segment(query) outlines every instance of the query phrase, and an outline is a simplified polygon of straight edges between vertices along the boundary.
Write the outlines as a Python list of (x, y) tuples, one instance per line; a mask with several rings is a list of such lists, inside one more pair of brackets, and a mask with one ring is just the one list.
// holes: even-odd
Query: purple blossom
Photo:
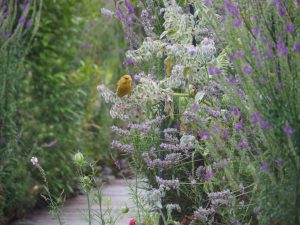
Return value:
[(281, 17), (282, 17), (287, 14), (287, 11), (285, 7), (280, 6), (278, 9), (278, 12)]
[(256, 36), (258, 36), (258, 35), (260, 32), (260, 28), (259, 27), (255, 27), (252, 29), (252, 33)]
[(180, 183), (178, 179), (179, 178), (177, 178), (173, 180), (166, 180), (161, 178), (157, 176), (156, 177), (156, 182), (161, 186), (167, 189), (173, 188), (171, 189), (177, 189), (179, 187)]
[(128, 12), (128, 14), (133, 14), (134, 13), (134, 9), (132, 5), (130, 4), (129, 0), (125, 0), (125, 6)]
[(209, 67), (208, 72), (210, 75), (220, 75), (222, 71), (221, 70), (220, 68), (214, 67)]
[(283, 40), (279, 40), (277, 44), (277, 48), (278, 54), (279, 56), (283, 56), (288, 54), (288, 49), (285, 44)]
[(286, 32), (290, 33), (294, 32), (295, 28), (294, 24), (292, 23), (287, 23), (286, 25), (285, 23), (285, 28)]
[(238, 148), (242, 149), (245, 148), (249, 147), (249, 144), (247, 140), (241, 140), (238, 144)]
[(31, 27), (33, 22), (32, 19), (29, 19), (26, 23), (26, 25), (25, 25), (27, 29)]
[(268, 121), (266, 120), (262, 120), (261, 119), (260, 124), (261, 129), (269, 129), (270, 126)]
[(238, 28), (239, 27), (242, 25), (243, 19), (241, 18), (238, 18), (234, 19), (232, 23), (233, 23), (234, 26)]
[(126, 67), (135, 65), (134, 64), (134, 60), (132, 59), (127, 59), (123, 61), (123, 65)]
[(213, 172), (209, 170), (206, 170), (205, 174), (204, 175), (204, 179), (205, 181), (209, 181), (213, 176)]
[(226, 129), (222, 129), (222, 137), (223, 139), (227, 139), (230, 135), (229, 131)]
[(300, 53), (300, 42), (298, 42), (293, 45), (293, 50), (298, 53)]
[(232, 111), (232, 115), (236, 116), (240, 116), (240, 112), (239, 108), (235, 107), (234, 107)]
[(199, 136), (202, 140), (204, 140), (211, 138), (210, 137), (209, 131), (208, 133), (206, 130), (201, 130), (201, 132), (200, 130), (198, 134)]
[(257, 112), (253, 113), (253, 115), (251, 117), (251, 123), (258, 123), (256, 122), (260, 121), (261, 118), (259, 113)]
[(116, 140), (113, 140), (112, 144), (111, 145), (112, 149), (119, 150), (126, 153), (130, 153), (134, 151), (134, 149), (132, 145), (127, 144), (123, 144)]
[(239, 9), (232, 4), (231, 2), (227, 1), (226, 2), (225, 0), (224, 5), (228, 11), (229, 11), (232, 16), (238, 16), (240, 13)]
[(283, 159), (282, 158), (279, 158), (275, 159), (275, 162), (278, 167), (282, 165), (283, 163)]
[(237, 52), (236, 50), (235, 56), (238, 58), (244, 57), (244, 53), (245, 54), (243, 50), (238, 50)]
[(265, 162), (263, 162), (260, 167), (261, 170), (265, 172), (268, 171), (269, 167), (269, 163)]
[(288, 125), (286, 125), (283, 129), (284, 133), (288, 136), (292, 136), (294, 132), (293, 128)]
[(252, 69), (250, 65), (248, 64), (247, 64), (243, 66), (243, 72), (246, 74), (250, 74), (252, 71)]
[(197, 104), (192, 104), (191, 108), (193, 112), (194, 111), (198, 111), (200, 108), (201, 107)]
[(275, 7), (279, 7), (280, 5), (280, 0), (274, 0), (273, 3), (273, 4)]
[(18, 22), (19, 25), (24, 25), (26, 21), (26, 16), (22, 15), (24, 16), (21, 16)]
[(243, 120), (241, 119), (236, 125), (235, 127), (237, 131), (240, 131), (243, 127)]

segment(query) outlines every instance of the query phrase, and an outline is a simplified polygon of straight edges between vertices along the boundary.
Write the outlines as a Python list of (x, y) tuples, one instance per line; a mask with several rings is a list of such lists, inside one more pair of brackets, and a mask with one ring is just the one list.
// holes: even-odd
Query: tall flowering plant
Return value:
[[(297, 176), (299, 168), (298, 142), (296, 136), (299, 132), (297, 127), (298, 115), (297, 101), (299, 96), (298, 90), (297, 61), (299, 57), (297, 27), (299, 23), (296, 13), (299, 8), (298, 1), (234, 1), (206, 1), (192, 0), (185, 3), (173, 0), (157, 1), (142, 1), (141, 20), (144, 29), (145, 37), (138, 48), (132, 47), (126, 53), (127, 60), (132, 63), (129, 69), (134, 75), (136, 84), (131, 94), (124, 98), (119, 98), (102, 84), (97, 88), (107, 101), (112, 102), (111, 115), (129, 123), (127, 130), (114, 127), (114, 131), (124, 137), (112, 143), (113, 147), (131, 155), (134, 167), (148, 180), (148, 194), (144, 197), (152, 208), (161, 213), (161, 220), (165, 224), (174, 220), (186, 224), (290, 224), (284, 219), (289, 215), (296, 225), (299, 219), (297, 215), (299, 197)], [(286, 107), (292, 109), (288, 114)], [(286, 189), (293, 190), (286, 194)], [(128, 0), (125, 5), (128, 10)]]

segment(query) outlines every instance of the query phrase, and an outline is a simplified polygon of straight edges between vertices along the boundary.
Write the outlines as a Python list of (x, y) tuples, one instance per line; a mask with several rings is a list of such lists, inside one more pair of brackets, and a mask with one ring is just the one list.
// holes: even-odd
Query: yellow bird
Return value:
[(122, 97), (130, 93), (132, 89), (131, 83), (132, 81), (132, 79), (130, 75), (125, 75), (120, 78), (120, 79), (117, 83), (117, 96)]

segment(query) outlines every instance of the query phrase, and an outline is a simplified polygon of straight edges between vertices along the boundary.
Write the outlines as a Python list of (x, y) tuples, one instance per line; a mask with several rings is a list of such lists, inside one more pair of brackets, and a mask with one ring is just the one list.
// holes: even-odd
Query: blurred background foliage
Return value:
[[(122, 56), (126, 45), (120, 24), (115, 20), (101, 18), (100, 7), (112, 8), (112, 3), (104, 0), (54, 0), (52, 1), (20, 1), (16, 7), (12, 1), (1, 1), (0, 22), (1, 41), (0, 70), (1, 87), (0, 112), (0, 225), (5, 223), (16, 216), (20, 216), (37, 204), (44, 204), (39, 195), (44, 192), (44, 188), (41, 184), (41, 176), (30, 163), (31, 156), (37, 156), (46, 173), (51, 191), (56, 196), (69, 196), (76, 191), (76, 179), (73, 166), (72, 155), (79, 150), (90, 157), (95, 159), (101, 164), (106, 161), (110, 155), (109, 148), (111, 141), (110, 127), (112, 123), (108, 113), (101, 100), (97, 98), (96, 87), (99, 83), (114, 84), (122, 71)], [(23, 28), (18, 29), (26, 5), (30, 3), (27, 22), (21, 24)], [(10, 7), (11, 12), (4, 17), (6, 5)], [(5, 27), (9, 19), (11, 27)], [(18, 11), (13, 13), (17, 6)], [(8, 34), (9, 28), (12, 33)]]

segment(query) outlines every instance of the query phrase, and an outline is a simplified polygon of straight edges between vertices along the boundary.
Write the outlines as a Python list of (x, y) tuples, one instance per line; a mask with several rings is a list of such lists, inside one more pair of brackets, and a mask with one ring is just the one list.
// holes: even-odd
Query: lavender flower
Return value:
[(243, 50), (240, 50), (236, 51), (235, 55), (237, 58), (241, 58), (244, 57), (245, 54)]
[(240, 131), (243, 127), (243, 120), (241, 119), (236, 125), (235, 127), (237, 131)]
[(252, 71), (252, 69), (250, 65), (248, 64), (247, 64), (243, 66), (243, 72), (246, 74), (250, 74)]
[(238, 16), (240, 13), (239, 9), (232, 4), (231, 2), (227, 1), (226, 2), (225, 0), (224, 5), (228, 11), (229, 11), (232, 16)]
[(278, 167), (282, 165), (283, 163), (283, 159), (282, 158), (279, 158), (275, 159), (275, 162)]
[(130, 4), (129, 0), (125, 0), (125, 6), (128, 12), (128, 14), (133, 14), (134, 13), (134, 9), (132, 5)]
[(270, 127), (269, 122), (266, 120), (262, 120), (261, 119), (260, 124), (261, 129), (269, 129)]
[(211, 170), (207, 170), (206, 168), (206, 171), (204, 175), (204, 179), (205, 181), (209, 181), (213, 176), (213, 172)]
[(283, 40), (279, 40), (277, 44), (277, 51), (279, 56), (284, 56), (288, 54), (288, 49), (285, 45), (284, 41)]
[(197, 104), (192, 104), (191, 108), (193, 112), (194, 111), (198, 111), (200, 108), (201, 107)]
[(253, 113), (253, 115), (251, 117), (251, 123), (258, 123), (256, 122), (260, 121), (261, 118), (259, 113), (257, 112)]
[(260, 32), (260, 28), (259, 27), (255, 27), (252, 29), (252, 33), (256, 36), (258, 36)]
[(213, 214), (215, 211), (215, 210), (210, 208), (206, 209), (205, 209), (201, 206), (199, 209), (194, 212), (194, 214), (195, 220), (203, 222), (209, 221), (208, 220), (209, 215)]
[(129, 136), (130, 134), (131, 133), (127, 130), (124, 130), (115, 126), (112, 126), (111, 128), (112, 132), (113, 132), (119, 135), (120, 136)]
[(156, 177), (156, 181), (160, 186), (160, 188), (168, 190), (172, 189), (176, 189), (179, 188), (180, 183), (178, 179), (178, 178), (171, 180), (166, 180), (161, 178), (157, 176)]
[(214, 75), (220, 75), (222, 73), (221, 69), (220, 69), (216, 67), (209, 67), (208, 69), (208, 73), (213, 76)]
[(279, 15), (282, 17), (287, 14), (287, 11), (285, 7), (281, 6), (279, 6), (278, 11)]
[(298, 53), (300, 53), (300, 42), (298, 42), (293, 45), (293, 50)]
[(110, 18), (114, 16), (115, 13), (110, 10), (105, 8), (101, 8), (100, 11), (103, 16), (110, 17)]
[(249, 147), (248, 141), (246, 140), (241, 140), (238, 144), (238, 148), (242, 149), (245, 148)]
[(294, 132), (293, 128), (288, 125), (286, 125), (283, 129), (284, 133), (288, 136), (292, 136)]
[(232, 207), (233, 201), (233, 197), (231, 191), (227, 189), (227, 190), (220, 192), (215, 192), (207, 193), (207, 195), (210, 201), (211, 201), (212, 207), (214, 209), (221, 205), (225, 205), (229, 207)]
[(235, 107), (234, 107), (232, 111), (232, 115), (236, 116), (240, 116), (240, 112), (239, 108)]
[(111, 145), (112, 149), (120, 150), (121, 151), (127, 153), (132, 153), (134, 151), (134, 147), (131, 145), (127, 144), (123, 144), (120, 142), (116, 140), (113, 140), (112, 144)]
[(294, 32), (295, 28), (295, 27), (293, 23), (288, 23), (286, 24), (285, 25), (285, 31), (289, 33), (290, 33)]
[(263, 162), (260, 167), (261, 170), (265, 172), (268, 171), (269, 167), (269, 163), (265, 162)]
[(208, 133), (206, 130), (201, 130), (201, 132), (200, 130), (198, 134), (199, 136), (202, 140), (204, 140), (211, 138), (210, 137), (209, 131)]
[(243, 19), (241, 18), (237, 18), (235, 19), (234, 19), (232, 23), (233, 23), (234, 26), (238, 28), (239, 27), (242, 25), (243, 21)]
[(114, 102), (116, 98), (116, 97), (115, 93), (114, 93), (107, 88), (104, 84), (102, 84), (98, 86), (97, 85), (97, 89), (100, 94), (101, 94), (105, 101), (105, 102), (109, 103), (107, 102)]

